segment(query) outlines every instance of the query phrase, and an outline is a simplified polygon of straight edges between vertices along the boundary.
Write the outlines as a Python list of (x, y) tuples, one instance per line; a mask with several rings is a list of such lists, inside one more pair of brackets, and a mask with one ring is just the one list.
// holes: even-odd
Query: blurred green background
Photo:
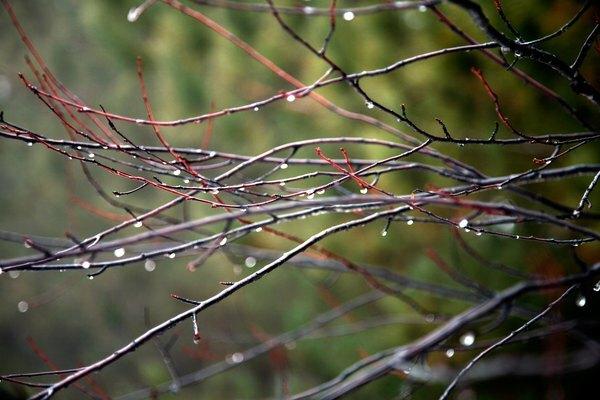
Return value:
[[(135, 56), (142, 56), (150, 99), (157, 119), (178, 119), (262, 99), (293, 88), (231, 44), (192, 19), (160, 3), (132, 24), (125, 17), (135, 1), (27, 1), (12, 1), (16, 14), (56, 76), (91, 107), (102, 103), (108, 110), (137, 118), (146, 117), (135, 72)], [(227, 257), (217, 252), (198, 272), (188, 272), (185, 258), (157, 260), (157, 270), (147, 273), (142, 264), (109, 271), (90, 281), (80, 272), (3, 274), (0, 279), (0, 373), (48, 370), (26, 341), (29, 336), (60, 369), (85, 365), (115, 350), (145, 330), (144, 308), (156, 324), (186, 308), (168, 297), (171, 292), (200, 300), (220, 290), (218, 282), (250, 273), (242, 257)], [(405, 103), (410, 116), (423, 128), (440, 132), (434, 117), (442, 118), (455, 137), (488, 138), (497, 116), (480, 82), (468, 71), (473, 65), (482, 69), (502, 100), (503, 108), (515, 126), (531, 135), (582, 131), (558, 106), (476, 52), (440, 57), (362, 82), (365, 90), (377, 100), (395, 109)], [(172, 353), (176, 371), (183, 376), (261, 341), (257, 331), (272, 335), (300, 326), (319, 313), (370, 289), (360, 278), (345, 275), (334, 281), (328, 272), (284, 267), (199, 316), (202, 344), (193, 344), (191, 323), (185, 322), (161, 338), (164, 343), (177, 334)], [(115, 223), (98, 217), (73, 202), (73, 195), (109, 212), (126, 215), (102, 201), (83, 176), (80, 166), (38, 146), (4, 140), (0, 142), (0, 230), (62, 238), (67, 230), (83, 238)], [(363, 356), (413, 340), (431, 329), (431, 324), (410, 325), (398, 323), (338, 337), (302, 340), (286, 351), (287, 362), (281, 370), (267, 355), (199, 384), (182, 389), (176, 398), (267, 398), (300, 391), (331, 378)], [(424, 255), (433, 246), (447, 261), (494, 290), (504, 288), (516, 280), (482, 268), (458, 249), (449, 228), (430, 225), (393, 223), (386, 238), (380, 236), (382, 222), (327, 238), (322, 244), (356, 262), (381, 266), (416, 279), (459, 287)], [(360, 71), (388, 65), (400, 59), (464, 42), (437, 21), (433, 13), (410, 10), (357, 16), (352, 22), (340, 19), (328, 55), (347, 71)], [(209, 149), (253, 155), (285, 142), (318, 137), (351, 136), (394, 140), (393, 136), (375, 128), (338, 117), (306, 98), (216, 119)], [(8, 121), (55, 138), (67, 137), (57, 119), (18, 81), (17, 72), (33, 77), (22, 57), (27, 53), (4, 10), (0, 17), (0, 107)], [(198, 7), (303, 82), (312, 83), (326, 71), (326, 65), (289, 38), (270, 15)], [(575, 270), (568, 248), (465, 235), (465, 239), (489, 257), (529, 272), (551, 275)], [(520, 379), (517, 387), (512, 378), (468, 386), (459, 392), (459, 398), (499, 399), (582, 398), (590, 371), (551, 379)], [(92, 377), (96, 384), (114, 397), (170, 380), (157, 348), (151, 343)], [(531, 158), (548, 156), (549, 149), (532, 145), (505, 147), (434, 145), (436, 149), (469, 163), (492, 176), (531, 169)], [(527, 39), (551, 33), (579, 9), (578, 1), (503, 1), (507, 13)], [(584, 100), (572, 94), (564, 79), (524, 59), (516, 64), (558, 92), (598, 126), (599, 117)], [(529, 187), (563, 204), (575, 207), (591, 176), (586, 176)], [(381, 185), (402, 194), (429, 185), (454, 185), (452, 181), (422, 172), (402, 172), (382, 178)], [(369, 114), (397, 127), (395, 120), (368, 108), (347, 84), (325, 87), (319, 92), (343, 108)], [(340, 326), (373, 316), (417, 315), (397, 299), (385, 298), (336, 321)], [(592, 25), (589, 11), (579, 24), (544, 47), (570, 61)], [(328, 31), (327, 17), (285, 16), (286, 20), (310, 42), (318, 46)], [(349, 398), (397, 398), (408, 382), (401, 376), (390, 376), (360, 390)], [(163, 129), (172, 146), (200, 147), (207, 127), (203, 124)], [(324, 216), (280, 226), (282, 230), (304, 238), (349, 216)], [(442, 299), (420, 292), (408, 291), (424, 306), (441, 313), (455, 313), (469, 304)], [(561, 158), (555, 166), (599, 162), (599, 146), (593, 142)], [(243, 244), (284, 251), (293, 245), (262, 233), (243, 238)], [(150, 128), (122, 123), (117, 125), (137, 143), (158, 144)], [(130, 197), (133, 203), (151, 209), (172, 197), (147, 189)], [(462, 11), (445, 4), (439, 7), (479, 40), (485, 40)], [(467, 351), (449, 360), (434, 352), (419, 363), (459, 367), (470, 359)], [(377, 147), (346, 146), (354, 158), (379, 158), (394, 154)], [(555, 349), (552, 338), (506, 349), (544, 354)], [(132, 183), (94, 170), (107, 191), (132, 189)], [(4, 259), (31, 253), (19, 244), (0, 242), (0, 255)], [(592, 51), (582, 71), (598, 86), (598, 52)], [(579, 256), (589, 262), (600, 260), (600, 250), (595, 243), (579, 246)], [(442, 385), (431, 385), (416, 391), (412, 398), (427, 399), (439, 394)], [(194, 219), (214, 212), (196, 203), (187, 210)], [(523, 233), (558, 233), (550, 227), (515, 227)], [(2, 382), (0, 396), (23, 396), (19, 389)], [(584, 309), (566, 308), (572, 315), (591, 313), (597, 299)], [(489, 0), (483, 4), (497, 27), (502, 27)], [(328, 1), (276, 3), (328, 7)], [(367, 1), (339, 1), (339, 7), (374, 4)], [(71, 388), (58, 398), (81, 398), (81, 392)], [(18, 301), (29, 303), (28, 312), (18, 312)], [(327, 154), (337, 154), (337, 146), (323, 146)], [(307, 148), (297, 156), (313, 156), (313, 149)], [(592, 205), (600, 202), (598, 192), (591, 197)], [(480, 196), (486, 200), (501, 195), (494, 193)], [(310, 169), (294, 167), (294, 174)], [(446, 214), (457, 219), (460, 211)], [(502, 127), (499, 136), (510, 137)], [(181, 208), (170, 214), (181, 217)], [(518, 326), (517, 318), (506, 325)]]

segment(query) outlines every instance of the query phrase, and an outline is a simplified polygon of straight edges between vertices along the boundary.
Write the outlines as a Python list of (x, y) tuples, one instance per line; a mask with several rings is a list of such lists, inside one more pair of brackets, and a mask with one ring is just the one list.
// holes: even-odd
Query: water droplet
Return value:
[(189, 179), (185, 179), (183, 180), (184, 184), (189, 184), (190, 182), (190, 180)]
[(261, 227), (257, 227), (255, 230), (255, 232), (259, 233), (260, 232), (264, 229)]
[(355, 14), (351, 11), (345, 11), (343, 15), (343, 19), (346, 21), (351, 21), (355, 18)]
[(381, 233), (382, 238), (383, 237), (386, 237), (388, 233), (388, 232), (387, 230), (383, 230)]
[(82, 150), (82, 147), (80, 146), (75, 147), (78, 149), (76, 150)]
[(572, 214), (574, 217), (578, 217), (580, 213), (580, 211), (578, 210), (574, 210), (572, 213)]
[(309, 15), (314, 13), (314, 8), (312, 7), (307, 6), (303, 8), (305, 14), (309, 14)]
[(515, 237), (516, 239), (520, 239), (520, 235), (516, 235)]
[(89, 153), (88, 156), (90, 158), (94, 158), (95, 156), (95, 154), (93, 153)]
[(139, 18), (140, 14), (140, 10), (138, 7), (134, 7), (129, 10), (127, 16), (127, 21), (132, 23), (136, 21)]
[(227, 237), (224, 237), (220, 240), (219, 245), (221, 245), (222, 246), (226, 244), (227, 242)]
[(82, 261), (81, 267), (84, 269), (89, 269), (91, 265), (92, 264), (88, 261), (84, 261), (83, 263)]
[(32, 147), (33, 146), (33, 142), (27, 142), (27, 146), (30, 147)]
[(142, 125), (144, 121), (141, 119), (136, 119), (135, 122), (137, 125)]
[(210, 157), (214, 157), (216, 156), (216, 152), (215, 151), (211, 151), (209, 154)]
[(95, 278), (93, 277), (95, 276), (92, 275), (88, 276), (89, 281), (90, 280), (93, 280)]
[(144, 267), (146, 271), (151, 272), (155, 270), (156, 266), (156, 265), (155, 261), (151, 259), (147, 259), (144, 264)]
[(368, 188), (362, 188), (360, 191), (361, 194), (367, 194), (368, 192)]
[(478, 231), (476, 232), (475, 233), (476, 236), (481, 236), (482, 234), (482, 232), (480, 231)]
[(118, 258), (123, 257), (125, 253), (125, 249), (123, 248), (118, 248), (114, 250), (114, 256)]
[(174, 259), (176, 255), (173, 251), (172, 253), (170, 253), (166, 256), (170, 259)]
[(373, 109), (374, 108), (374, 104), (371, 102), (368, 101), (365, 103), (367, 108), (369, 109)]
[(318, 190), (316, 193), (319, 195), (323, 195), (325, 193), (325, 189), (320, 189), (322, 190)]
[(468, 347), (474, 344), (475, 340), (475, 336), (473, 332), (467, 332), (460, 337), (460, 343), (464, 346)]
[(307, 192), (307, 199), (313, 199), (315, 196), (314, 192)]
[(583, 307), (585, 306), (587, 301), (586, 299), (583, 295), (579, 295), (576, 300), (576, 305), (579, 307)]
[(294, 102), (296, 99), (295, 95), (291, 94), (287, 96), (286, 100), (289, 102)]
[(286, 169), (288, 168), (288, 164), (287, 163), (283, 163), (280, 165), (280, 169)]
[(10, 272), (9, 270), (9, 276), (13, 279), (17, 279), (20, 275), (20, 271), (11, 270)]
[(462, 219), (459, 223), (459, 227), (462, 228), (463, 228), (467, 227), (468, 223), (468, 220), (466, 219)]
[(414, 220), (410, 219), (406, 222), (408, 226), (409, 224), (409, 226), (414, 224)]
[(177, 169), (173, 171), (173, 175), (178, 176), (181, 174), (181, 170)]
[(233, 353), (232, 355), (228, 357), (228, 362), (233, 363), (239, 363), (243, 362), (244, 358), (244, 356), (242, 353), (236, 352), (238, 353)]
[(420, 5), (418, 8), (419, 11), (422, 12), (426, 12), (428, 8), (426, 8), (428, 7), (424, 5)]
[(447, 358), (451, 358), (453, 357), (455, 353), (454, 349), (450, 348), (446, 350), (445, 354)]
[(257, 261), (255, 257), (250, 256), (245, 259), (245, 266), (248, 268), (252, 268), (256, 265)]
[(252, 109), (256, 112), (259, 111), (259, 107), (257, 106), (256, 106)]
[(90, 110), (90, 108), (89, 107), (85, 107), (85, 106), (81, 108), (80, 111), (83, 112), (89, 112)]
[(139, 221), (135, 222), (133, 226), (137, 228), (139, 228), (143, 226), (143, 225), (142, 221)]
[(17, 306), (19, 312), (23, 313), (27, 312), (29, 308), (29, 304), (25, 301), (20, 301)]
[[(593, 288), (594, 291), (599, 292), (600, 292), (600, 281), (598, 281)], [(0, 270), (0, 275), (2, 272), (0, 268)]]

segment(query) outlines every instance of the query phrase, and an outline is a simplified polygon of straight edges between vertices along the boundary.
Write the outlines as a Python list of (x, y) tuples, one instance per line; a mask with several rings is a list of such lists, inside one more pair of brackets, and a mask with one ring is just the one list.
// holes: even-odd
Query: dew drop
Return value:
[(287, 96), (286, 100), (289, 102), (294, 102), (296, 99), (295, 95), (291, 94)]
[(33, 142), (27, 142), (27, 146), (30, 147), (32, 147), (33, 146)]
[(185, 179), (182, 181), (186, 184), (189, 184), (190, 182), (190, 180), (189, 179)]
[(315, 195), (314, 192), (307, 192), (307, 199), (314, 199)]
[(144, 264), (144, 267), (146, 271), (151, 272), (155, 270), (156, 266), (156, 265), (155, 261), (151, 259), (147, 259)]
[[(600, 292), (600, 281), (598, 281), (593, 288), (594, 291), (596, 292)], [(0, 270), (0, 275), (2, 272), (0, 268)]]
[(481, 236), (482, 234), (482, 232), (480, 231), (478, 231), (474, 234), (477, 236)]
[(459, 223), (459, 227), (462, 228), (463, 228), (467, 227), (468, 223), (468, 220), (466, 219), (462, 219)]
[(255, 232), (259, 233), (260, 232), (264, 229), (261, 227), (257, 227), (255, 230)]
[(91, 265), (92, 264), (88, 261), (84, 261), (83, 263), (82, 261), (81, 267), (84, 269), (89, 269)]
[(95, 278), (93, 277), (95, 276), (92, 275), (88, 276), (89, 281), (90, 280), (93, 280)]
[(585, 306), (587, 301), (586, 299), (583, 295), (579, 295), (576, 300), (576, 305), (579, 307), (583, 307)]
[(473, 332), (467, 332), (460, 337), (460, 343), (464, 346), (468, 347), (474, 344), (475, 340), (475, 336)]
[(93, 153), (89, 153), (88, 156), (90, 158), (94, 158), (95, 156), (95, 154)]
[(170, 259), (174, 259), (176, 255), (174, 252), (172, 253), (170, 253), (166, 256)]
[(361, 194), (367, 194), (368, 192), (368, 188), (362, 188), (360, 191)]
[(9, 276), (13, 279), (17, 279), (20, 275), (20, 271), (16, 271), (13, 270), (9, 271)]
[(125, 249), (123, 248), (118, 248), (114, 250), (114, 256), (118, 258), (123, 257), (125, 253)]
[(256, 112), (259, 111), (259, 107), (257, 106), (256, 106), (252, 109)]
[(351, 21), (355, 18), (355, 14), (351, 11), (345, 11), (343, 15), (343, 19), (346, 21)]
[(450, 348), (446, 350), (445, 354), (447, 358), (451, 358), (453, 357), (455, 353), (454, 349)]
[(426, 12), (427, 10), (427, 6), (423, 5), (420, 5), (418, 8), (419, 11), (422, 12)]
[(139, 221), (135, 222), (133, 226), (137, 228), (139, 228), (143, 226), (143, 225), (142, 221)]
[(367, 101), (365, 104), (368, 109), (372, 109), (374, 108), (374, 104), (371, 102)]
[(288, 168), (288, 164), (287, 163), (283, 163), (280, 165), (280, 169), (286, 169)]
[(173, 171), (173, 175), (178, 176), (181, 174), (181, 170), (177, 169)]
[(17, 306), (19, 312), (23, 313), (27, 312), (29, 308), (29, 304), (25, 301), (20, 301)]
[(132, 23), (136, 21), (137, 21), (140, 15), (140, 10), (138, 7), (134, 7), (129, 10), (127, 16), (127, 21)]
[(144, 121), (141, 119), (136, 119), (135, 122), (137, 125), (142, 125)]
[(221, 245), (222, 246), (226, 244), (227, 242), (227, 237), (224, 237), (220, 240), (219, 245)]
[(383, 237), (386, 237), (388, 233), (388, 232), (387, 230), (383, 230), (381, 233), (382, 238)]
[(255, 257), (250, 256), (245, 259), (245, 266), (248, 268), (252, 268), (255, 266), (256, 266), (257, 261)]
[(238, 353), (233, 353), (229, 358), (228, 356), (228, 361), (231, 363), (239, 363), (243, 362), (244, 358), (244, 356), (242, 353), (236, 352)]
[(322, 190), (318, 190), (316, 193), (319, 195), (323, 195), (325, 193), (325, 189), (320, 189)]
[(287, 184), (284, 182), (280, 182), (279, 185), (283, 187), (284, 186)]
[(406, 224), (409, 225), (409, 226), (414, 224), (414, 220), (410, 219), (408, 220), (407, 220)]

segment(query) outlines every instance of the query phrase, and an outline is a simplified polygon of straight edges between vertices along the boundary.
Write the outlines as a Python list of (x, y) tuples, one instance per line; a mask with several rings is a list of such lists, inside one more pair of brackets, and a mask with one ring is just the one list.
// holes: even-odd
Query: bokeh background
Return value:
[[(135, 117), (145, 117), (135, 70), (135, 56), (142, 56), (149, 93), (157, 119), (177, 119), (261, 99), (292, 87), (241, 51), (190, 18), (160, 3), (132, 24), (125, 17), (136, 1), (12, 1), (19, 19), (57, 77), (88, 104)], [(141, 264), (107, 272), (90, 281), (80, 272), (3, 274), (0, 278), (0, 373), (48, 370), (28, 341), (29, 336), (60, 369), (83, 365), (105, 356), (146, 329), (145, 309), (151, 322), (158, 323), (183, 310), (185, 306), (170, 299), (170, 292), (201, 300), (219, 290), (218, 282), (250, 273), (242, 257), (217, 253), (197, 272), (188, 272), (185, 258), (157, 260), (157, 269), (148, 273)], [(435, 117), (443, 119), (456, 137), (488, 137), (497, 117), (482, 86), (469, 71), (472, 65), (482, 69), (501, 97), (504, 110), (516, 126), (531, 135), (582, 130), (558, 106), (476, 52), (437, 58), (364, 82), (364, 89), (379, 101), (396, 108), (405, 103), (410, 116), (424, 128), (439, 131)], [(360, 278), (286, 266), (199, 316), (203, 342), (195, 346), (190, 323), (184, 323), (160, 338), (165, 343), (176, 337), (172, 352), (175, 369), (181, 375), (203, 368), (276, 334), (298, 327), (326, 309), (370, 290)], [(118, 215), (126, 214), (102, 201), (83, 176), (80, 166), (42, 148), (4, 140), (0, 142), (0, 230), (62, 239), (66, 230), (84, 238), (115, 223), (80, 206), (85, 203)], [(331, 378), (363, 356), (413, 340), (432, 328), (432, 324), (389, 323), (353, 334), (301, 340), (284, 350), (285, 358), (265, 356), (163, 398), (271, 398), (303, 390)], [(386, 238), (380, 236), (381, 223), (329, 237), (323, 245), (357, 262), (386, 268), (412, 278), (458, 287), (425, 256), (427, 248), (435, 248), (446, 260), (492, 289), (502, 289), (516, 280), (483, 268), (459, 250), (449, 228), (420, 224), (392, 224)], [(358, 16), (352, 21), (339, 20), (328, 54), (347, 71), (373, 69), (416, 54), (464, 43), (429, 13), (411, 10)], [(393, 140), (392, 136), (370, 126), (340, 118), (307, 98), (290, 103), (281, 101), (254, 112), (236, 114), (215, 120), (209, 149), (253, 155), (288, 141), (331, 136), (358, 136)], [(0, 14), (0, 106), (6, 120), (56, 138), (67, 137), (59, 123), (18, 80), (17, 72), (32, 76), (23, 59), (26, 51), (4, 10)], [(270, 15), (200, 7), (205, 12), (305, 83), (312, 83), (327, 67), (288, 37)], [(510, 377), (464, 386), (458, 398), (488, 399), (589, 398), (584, 390), (598, 369), (555, 377)], [(465, 239), (489, 257), (529, 272), (552, 275), (576, 270), (568, 248), (469, 235)], [(97, 385), (114, 397), (170, 380), (159, 350), (151, 343), (92, 377)], [(547, 149), (534, 146), (494, 147), (439, 145), (434, 147), (494, 176), (529, 169), (533, 157), (545, 156)], [(527, 38), (535, 38), (555, 30), (579, 9), (578, 1), (533, 1), (503, 0), (506, 12)], [(516, 64), (564, 96), (597, 125), (599, 118), (584, 100), (572, 94), (565, 81), (552, 72), (524, 60)], [(365, 318), (399, 316), (418, 319), (415, 313), (396, 299), (385, 298), (333, 323), (342, 327)], [(380, 184), (401, 194), (430, 185), (452, 185), (451, 181), (422, 172), (405, 172), (383, 178)], [(530, 187), (564, 204), (575, 206), (591, 177), (587, 176)], [(343, 108), (373, 115), (393, 125), (396, 121), (368, 108), (346, 84), (324, 88), (320, 92)], [(570, 61), (591, 26), (590, 13), (559, 40), (547, 43), (545, 47)], [(401, 376), (390, 376), (365, 387), (349, 398), (398, 398), (408, 382)], [(328, 31), (327, 17), (286, 16), (286, 20), (312, 43), (318, 44)], [(163, 130), (173, 146), (200, 147), (207, 129), (204, 123)], [(304, 238), (348, 216), (325, 216), (309, 221), (298, 221), (280, 228)], [(562, 351), (563, 334), (510, 347), (507, 351), (525, 354)], [(468, 307), (468, 303), (437, 298), (421, 292), (407, 291), (428, 308), (453, 314)], [(556, 166), (599, 162), (599, 145), (591, 143), (561, 159)], [(267, 235), (257, 234), (244, 238), (241, 244), (280, 251), (290, 248), (290, 243)], [(462, 366), (474, 354), (462, 351), (450, 360), (436, 352), (417, 362), (426, 365)], [(171, 198), (164, 193), (147, 190), (130, 197), (131, 203), (150, 208)], [(124, 132), (139, 143), (157, 144), (151, 128), (119, 123)], [(462, 11), (445, 4), (439, 7), (479, 40), (484, 40)], [(108, 191), (130, 189), (132, 184), (94, 170), (94, 175)], [(352, 157), (377, 158), (393, 154), (377, 147), (347, 146)], [(30, 254), (22, 245), (0, 241), (1, 259)], [(598, 53), (592, 50), (583, 70), (592, 83), (598, 85)], [(587, 263), (600, 260), (598, 244), (590, 243), (576, 249)], [(563, 312), (591, 319), (598, 295), (583, 309), (568, 304)], [(411, 398), (427, 399), (437, 395), (443, 386), (433, 384), (416, 391)], [(0, 382), (0, 398), (21, 398), (27, 393)], [(185, 211), (194, 219), (216, 212), (195, 204)], [(276, 4), (328, 7), (328, 1), (283, 1)], [(506, 227), (510, 231), (557, 233), (546, 227)], [(341, 0), (339, 6), (369, 5), (375, 2)], [(81, 398), (79, 391), (70, 389), (59, 398)], [(483, 5), (500, 28), (490, 0)], [(529, 305), (542, 304), (550, 298), (529, 298)], [(29, 310), (20, 313), (16, 304), (26, 300)], [(600, 203), (598, 192), (590, 197), (593, 205)], [(518, 326), (519, 320), (508, 319), (507, 326)], [(298, 155), (313, 156), (311, 148)], [(323, 148), (332, 155), (336, 146)], [(171, 214), (181, 217), (182, 208)]]

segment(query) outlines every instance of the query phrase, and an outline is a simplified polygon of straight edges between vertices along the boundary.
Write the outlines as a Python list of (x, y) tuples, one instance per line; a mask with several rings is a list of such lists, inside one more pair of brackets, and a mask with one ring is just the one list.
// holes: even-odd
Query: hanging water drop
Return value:
[(93, 153), (89, 153), (88, 156), (90, 158), (94, 158), (95, 156), (95, 154)]
[(225, 245), (227, 242), (227, 237), (224, 237), (220, 240), (219, 245), (221, 246)]
[(259, 233), (260, 232), (264, 229), (261, 227), (257, 227), (255, 230), (255, 232)]
[(32, 147), (33, 146), (33, 142), (27, 142), (27, 146), (30, 147)]
[(468, 223), (468, 220), (467, 219), (463, 219), (458, 223), (460, 224), (458, 224), (460, 228), (463, 228), (467, 227)]
[(382, 237), (386, 237), (388, 233), (388, 232), (387, 230), (383, 230), (382, 232), (381, 230), (381, 235)]
[(362, 188), (360, 191), (361, 195), (362, 193), (363, 195), (368, 193), (368, 188)]
[(450, 348), (446, 350), (445, 354), (447, 358), (451, 358), (453, 357), (455, 353), (454, 349)]
[(319, 195), (323, 195), (325, 193), (325, 189), (320, 189), (322, 190), (319, 190), (315, 193)]
[(140, 12), (140, 8), (136, 7), (129, 9), (127, 16), (127, 21), (132, 23), (136, 21), (139, 17), (141, 13)]
[(295, 95), (291, 94), (287, 96), (286, 100), (289, 102), (294, 102), (296, 99)]
[(256, 112), (259, 111), (259, 107), (257, 106), (256, 106), (252, 109)]
[(170, 253), (166, 256), (170, 259), (174, 259), (176, 255), (173, 251), (172, 253)]
[(181, 174), (181, 170), (177, 169), (173, 171), (173, 175), (178, 176)]
[(29, 308), (29, 304), (25, 301), (20, 301), (17, 306), (19, 312), (23, 313), (27, 312)]
[(576, 305), (579, 307), (583, 307), (585, 306), (587, 301), (586, 299), (583, 295), (579, 295), (576, 300)]
[(280, 165), (280, 169), (286, 169), (288, 168), (288, 164), (287, 163), (283, 163)]
[(372, 109), (374, 108), (374, 104), (372, 102), (368, 101), (365, 104), (368, 109)]
[(143, 225), (142, 221), (139, 221), (135, 222), (133, 226), (137, 228), (139, 228), (143, 226)]
[(410, 226), (414, 224), (414, 220), (410, 219), (408, 220), (407, 220), (406, 224)]
[(355, 18), (355, 14), (351, 11), (345, 11), (343, 15), (343, 19), (346, 21), (351, 21)]
[(422, 12), (426, 12), (428, 8), (426, 8), (428, 7), (424, 5), (420, 5), (418, 8), (419, 11)]
[(463, 346), (468, 347), (474, 344), (475, 340), (475, 336), (473, 332), (467, 332), (460, 337), (460, 342)]
[(92, 264), (88, 261), (84, 261), (83, 263), (82, 261), (81, 267), (84, 269), (89, 269), (91, 265)]
[[(599, 292), (600, 292), (600, 281), (598, 281), (593, 288), (594, 291)], [(0, 275), (2, 272), (0, 268), (0, 270)]]
[(125, 249), (123, 248), (118, 248), (114, 250), (114, 256), (118, 258), (123, 257), (125, 253)]
[(252, 268), (256, 265), (257, 261), (255, 257), (250, 256), (245, 259), (245, 266), (248, 268)]
[(155, 261), (151, 259), (147, 259), (144, 264), (144, 269), (149, 272), (155, 271), (156, 265)]

